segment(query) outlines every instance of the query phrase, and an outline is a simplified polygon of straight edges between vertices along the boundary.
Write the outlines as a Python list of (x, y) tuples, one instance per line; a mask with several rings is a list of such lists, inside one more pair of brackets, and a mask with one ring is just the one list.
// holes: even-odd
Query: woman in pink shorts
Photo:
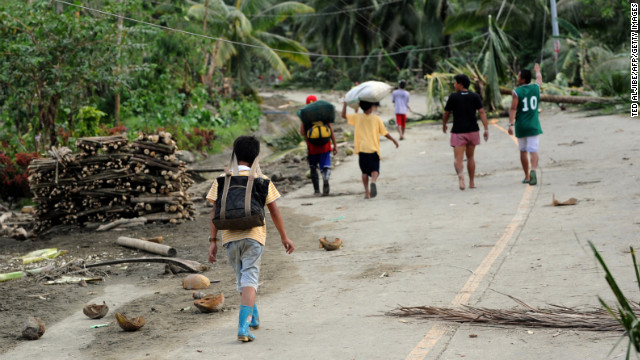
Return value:
[(458, 177), (460, 190), (465, 190), (465, 185), (463, 163), (465, 154), (467, 158), (467, 170), (469, 177), (469, 188), (475, 188), (474, 178), (475, 170), (475, 165), (474, 154), (475, 146), (480, 144), (479, 127), (477, 123), (476, 110), (479, 114), (484, 127), (484, 140), (488, 141), (488, 124), (486, 114), (483, 108), (482, 101), (479, 95), (468, 90), (470, 83), (469, 78), (463, 74), (459, 74), (454, 77), (455, 82), (454, 85), (456, 92), (450, 95), (445, 106), (445, 111), (443, 117), (443, 132), (446, 134), (448, 128), (447, 123), (450, 114), (453, 113), (454, 122), (451, 132), (451, 138), (450, 143), (454, 150), (454, 166)]

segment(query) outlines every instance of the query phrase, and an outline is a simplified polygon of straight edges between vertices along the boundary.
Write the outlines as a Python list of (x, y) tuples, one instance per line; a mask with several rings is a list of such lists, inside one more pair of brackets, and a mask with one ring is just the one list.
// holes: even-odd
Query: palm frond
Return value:
[(279, 24), (290, 16), (296, 14), (301, 14), (312, 13), (315, 11), (312, 7), (302, 3), (293, 1), (288, 1), (286, 2), (280, 3), (265, 9), (261, 11), (254, 16), (251, 17), (251, 21), (254, 27), (259, 30), (269, 29)]
[[(280, 57), (288, 59), (308, 68), (311, 64), (309, 56), (305, 54), (309, 51), (298, 42), (276, 34), (265, 32), (255, 32), (254, 36), (258, 39), (272, 48), (278, 53)], [(276, 50), (282, 50), (295, 52), (297, 53), (285, 52), (279, 52)]]

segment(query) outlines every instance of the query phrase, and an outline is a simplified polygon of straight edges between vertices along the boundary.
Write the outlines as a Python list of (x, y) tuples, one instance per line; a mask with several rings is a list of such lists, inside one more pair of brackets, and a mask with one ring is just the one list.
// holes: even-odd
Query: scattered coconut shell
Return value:
[(183, 289), (194, 290), (205, 289), (210, 286), (210, 280), (203, 275), (199, 274), (191, 274), (183, 279)]
[(146, 321), (142, 316), (140, 316), (133, 318), (128, 318), (122, 314), (115, 312), (115, 316), (118, 323), (121, 328), (126, 331), (136, 331), (145, 325)]
[(207, 295), (200, 299), (195, 299), (194, 304), (201, 312), (206, 313), (217, 312), (221, 310), (224, 306), (224, 296), (222, 292), (218, 295)]
[(92, 319), (98, 319), (102, 318), (107, 315), (109, 309), (104, 300), (102, 305), (96, 304), (90, 304), (86, 305), (83, 309), (83, 313), (87, 316)]
[(325, 238), (327, 237), (322, 237), (324, 238), (319, 239), (319, 244), (320, 242), (319, 248), (323, 248), (328, 251), (331, 251), (336, 250), (342, 246), (342, 240), (339, 238), (335, 238), (335, 240), (334, 241), (330, 241)]
[(571, 198), (565, 201), (561, 201), (557, 200), (556, 201), (555, 194), (553, 194), (552, 203), (551, 205), (554, 206), (559, 206), (576, 205), (578, 202), (579, 201), (575, 198)]
[(36, 317), (29, 317), (25, 322), (23, 326), (22, 333), (23, 338), (30, 340), (37, 340), (44, 334), (45, 330), (45, 324), (40, 318)]

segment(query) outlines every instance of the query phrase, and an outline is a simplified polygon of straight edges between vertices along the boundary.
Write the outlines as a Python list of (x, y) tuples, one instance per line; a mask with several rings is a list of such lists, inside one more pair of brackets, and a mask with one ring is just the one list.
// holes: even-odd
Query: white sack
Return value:
[(381, 100), (393, 91), (393, 87), (385, 83), (377, 81), (367, 81), (351, 89), (345, 96), (345, 101), (347, 105), (355, 109), (358, 108), (360, 100), (371, 102), (377, 102)]

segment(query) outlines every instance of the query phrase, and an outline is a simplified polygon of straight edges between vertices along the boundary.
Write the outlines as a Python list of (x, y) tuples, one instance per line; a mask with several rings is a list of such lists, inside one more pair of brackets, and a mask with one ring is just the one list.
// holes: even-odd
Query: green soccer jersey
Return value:
[(538, 114), (538, 105), (540, 98), (540, 89), (539, 84), (535, 83), (518, 86), (514, 91), (518, 98), (518, 103), (515, 121), (515, 134), (517, 138), (527, 137), (542, 134), (542, 130), (540, 124)]

